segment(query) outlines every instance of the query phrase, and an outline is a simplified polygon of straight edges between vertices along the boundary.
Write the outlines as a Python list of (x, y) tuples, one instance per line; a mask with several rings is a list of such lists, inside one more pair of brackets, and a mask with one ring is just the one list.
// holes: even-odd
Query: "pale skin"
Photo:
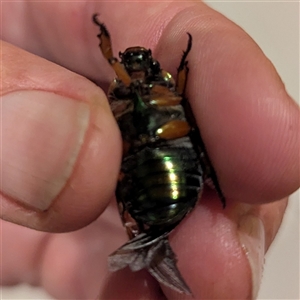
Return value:
[[(259, 48), (244, 31), (223, 16), (199, 2), (123, 3), (67, 3), (49, 2), (3, 3), (2, 24), (3, 39), (8, 42), (2, 44), (3, 81), (1, 95), (7, 95), (13, 91), (26, 90), (50, 91), (86, 104), (90, 112), (88, 127), (72, 170), (52, 204), (42, 212), (20, 204), (18, 200), (1, 192), (2, 218), (2, 242), (1, 249), (2, 284), (9, 285), (24, 282), (44, 287), (53, 297), (61, 299), (94, 299), (98, 294), (100, 299), (189, 299), (160, 285), (147, 272), (131, 273), (128, 269), (112, 274), (107, 271), (107, 256), (127, 240), (112, 198), (118, 174), (121, 155), (121, 142), (119, 133), (103, 91), (85, 77), (97, 82), (103, 87), (113, 78), (110, 67), (101, 56), (97, 38), (98, 30), (91, 20), (92, 13), (98, 12), (110, 31), (115, 55), (129, 46), (143, 46), (151, 49), (154, 56), (164, 68), (174, 75), (187, 41), (186, 31), (193, 35), (193, 46), (188, 58), (190, 70), (187, 88), (187, 93), (209, 154), (217, 172), (220, 184), (227, 199), (227, 208), (223, 210), (216, 194), (210, 190), (206, 190), (198, 206), (176, 229), (170, 238), (171, 244), (179, 259), (178, 266), (196, 299), (249, 299), (257, 294), (258, 282), (253, 289), (253, 275), (258, 278), (262, 258), (252, 261), (252, 271), (244, 247), (251, 252), (251, 247), (245, 241), (262, 227), (261, 233), (255, 236), (253, 247), (261, 245), (264, 252), (269, 248), (280, 226), (289, 195), (299, 187), (299, 139), (299, 108), (286, 92), (283, 84), (275, 69)], [(44, 132), (37, 130), (31, 143), (38, 146)], [(44, 164), (43, 155), (37, 154), (34, 164)], [(34, 52), (35, 56), (19, 48)], [(39, 151), (36, 146), (29, 151)], [(12, 143), (11, 151), (17, 151)], [(54, 232), (65, 232), (59, 235)]]

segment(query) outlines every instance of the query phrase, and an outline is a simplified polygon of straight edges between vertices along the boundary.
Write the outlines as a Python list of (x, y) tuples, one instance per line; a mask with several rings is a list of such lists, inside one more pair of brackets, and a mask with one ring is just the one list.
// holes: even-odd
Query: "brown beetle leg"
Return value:
[(131, 78), (121, 63), (113, 55), (111, 42), (110, 35), (105, 25), (98, 20), (98, 14), (94, 14), (93, 17), (93, 21), (100, 29), (100, 33), (96, 36), (99, 38), (100, 42), (99, 46), (101, 50), (103, 55), (108, 61), (114, 70), (118, 78), (122, 81), (125, 86), (129, 86), (131, 82)]
[[(183, 96), (182, 105), (184, 108), (186, 117), (189, 121), (193, 128), (189, 131), (191, 137), (195, 144), (199, 145), (200, 159), (200, 163), (206, 175), (205, 182), (214, 187), (221, 201), (224, 209), (226, 205), (226, 200), (218, 181), (217, 175), (213, 167), (209, 157), (203, 141), (201, 135), (191, 108), (190, 104), (184, 96), (185, 88), (189, 69), (188, 68), (186, 58), (191, 49), (192, 43), (192, 36), (188, 33), (189, 38), (187, 48), (184, 52), (178, 69), (176, 85), (176, 90), (179, 95)], [(166, 130), (170, 128), (163, 128), (165, 132), (165, 135), (171, 136), (171, 130)]]
[(170, 91), (168, 87), (159, 85), (154, 85), (152, 89), (151, 88), (149, 103), (150, 105), (163, 106), (169, 106), (178, 105), (182, 102), (182, 97), (175, 94), (173, 93), (175, 92)]
[(187, 48), (183, 53), (181, 61), (177, 71), (176, 90), (179, 95), (183, 95), (184, 93), (187, 79), (187, 75), (189, 70), (187, 65), (188, 63), (188, 61), (186, 61), (186, 58), (191, 49), (192, 43), (192, 37), (190, 33), (187, 33), (189, 37), (188, 41)]
[(191, 128), (187, 121), (180, 120), (173, 120), (168, 122), (156, 130), (156, 135), (159, 137), (166, 140), (170, 140), (180, 138), (185, 136), (190, 132)]

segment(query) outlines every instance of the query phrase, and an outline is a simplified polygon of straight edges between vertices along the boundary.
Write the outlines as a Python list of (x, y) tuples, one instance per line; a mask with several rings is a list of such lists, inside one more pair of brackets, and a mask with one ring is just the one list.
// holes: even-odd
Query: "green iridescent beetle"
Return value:
[(109, 256), (110, 270), (115, 271), (129, 266), (132, 271), (137, 271), (145, 268), (161, 283), (181, 293), (191, 294), (191, 290), (185, 282), (176, 266), (177, 259), (168, 242), (168, 235), (194, 207), (199, 199), (205, 181), (210, 180), (214, 186), (225, 208), (225, 200), (217, 179), (216, 174), (211, 164), (188, 102), (184, 96), (188, 69), (186, 58), (192, 47), (192, 37), (188, 32), (188, 43), (187, 48), (184, 52), (179, 66), (176, 83), (169, 73), (161, 69), (159, 62), (152, 57), (151, 50), (140, 47), (131, 47), (119, 54), (121, 61), (113, 56), (110, 35), (104, 24), (99, 21), (96, 13), (93, 17), (93, 21), (100, 29), (99, 40), (102, 53), (116, 73), (116, 78), (110, 86), (108, 94), (111, 108), (121, 131), (123, 142), (123, 158), (116, 193), (121, 219), (130, 239), (128, 242)]

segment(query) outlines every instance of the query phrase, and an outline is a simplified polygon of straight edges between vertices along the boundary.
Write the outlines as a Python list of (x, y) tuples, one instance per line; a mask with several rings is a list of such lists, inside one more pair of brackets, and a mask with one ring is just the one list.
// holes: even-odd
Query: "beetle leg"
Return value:
[[(223, 193), (218, 181), (217, 175), (210, 160), (208, 155), (198, 127), (189, 102), (183, 97), (182, 104), (184, 108), (186, 117), (189, 122), (192, 126), (192, 130), (190, 130), (190, 135), (195, 144), (199, 146), (200, 159), (200, 163), (203, 169), (205, 176), (205, 182), (213, 186), (215, 189), (221, 201), (224, 209), (226, 205), (226, 200)], [(186, 60), (187, 56), (191, 49), (192, 43), (192, 38), (191, 34), (187, 33), (189, 38), (186, 50), (184, 52), (178, 69), (176, 85), (176, 90), (179, 95), (183, 96), (185, 90), (188, 72), (189, 70), (187, 65), (188, 63)]]
[(205, 149), (203, 145), (202, 152), (200, 156), (201, 164), (203, 168), (206, 175), (204, 179), (206, 184), (211, 187), (214, 188), (218, 195), (224, 209), (226, 206), (226, 199), (225, 197), (218, 181), (217, 175), (208, 156), (206, 149)]
[(199, 146), (200, 158), (200, 163), (202, 167), (204, 174), (204, 180), (207, 185), (213, 188), (214, 188), (218, 195), (222, 204), (223, 208), (225, 208), (226, 204), (226, 199), (220, 186), (216, 172), (213, 166), (209, 157), (203, 141), (198, 128), (194, 126), (192, 133), (192, 137), (198, 145)]
[(97, 14), (93, 14), (93, 21), (100, 29), (100, 33), (96, 36), (99, 38), (100, 42), (99, 46), (101, 50), (103, 55), (107, 60), (114, 70), (118, 78), (122, 81), (125, 86), (129, 86), (131, 82), (131, 78), (121, 63), (113, 55), (111, 42), (110, 35), (106, 27), (103, 23), (99, 22)]
[(170, 140), (180, 138), (185, 136), (190, 132), (191, 128), (189, 125), (187, 121), (181, 120), (173, 120), (166, 123), (156, 130), (156, 135), (160, 138), (167, 140)]
[(176, 90), (179, 95), (183, 95), (184, 93), (187, 79), (187, 75), (189, 70), (187, 65), (188, 63), (188, 61), (186, 61), (187, 56), (191, 49), (192, 43), (192, 37), (190, 33), (187, 33), (189, 38), (188, 41), (187, 47), (185, 51), (183, 53), (180, 64), (177, 70)]
[(194, 116), (189, 102), (185, 99), (183, 99), (182, 104), (184, 108), (186, 117), (189, 122), (192, 126), (192, 128), (190, 132), (190, 136), (194, 144), (198, 145), (198, 149), (200, 157), (200, 163), (204, 173), (204, 179), (206, 183), (215, 189), (217, 193), (224, 209), (226, 205), (226, 200), (218, 181), (217, 175), (215, 170), (211, 162), (206, 149)]

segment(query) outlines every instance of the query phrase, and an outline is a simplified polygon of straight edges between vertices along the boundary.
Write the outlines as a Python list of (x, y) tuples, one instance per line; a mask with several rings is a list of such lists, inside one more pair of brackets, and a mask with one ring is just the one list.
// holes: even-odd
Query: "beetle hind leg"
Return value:
[(183, 95), (184, 93), (187, 80), (187, 77), (189, 69), (187, 65), (188, 63), (188, 61), (186, 59), (191, 49), (192, 45), (192, 37), (190, 33), (186, 33), (188, 34), (188, 42), (186, 50), (184, 51), (181, 59), (180, 64), (177, 70), (176, 90), (179, 95)]
[(131, 78), (123, 66), (113, 54), (111, 40), (109, 32), (103, 22), (102, 24), (98, 19), (98, 14), (94, 14), (92, 18), (93, 22), (99, 27), (100, 31), (100, 33), (96, 36), (99, 38), (100, 42), (99, 46), (101, 50), (103, 55), (107, 60), (114, 70), (118, 78), (122, 81), (125, 86), (129, 86), (131, 82)]

